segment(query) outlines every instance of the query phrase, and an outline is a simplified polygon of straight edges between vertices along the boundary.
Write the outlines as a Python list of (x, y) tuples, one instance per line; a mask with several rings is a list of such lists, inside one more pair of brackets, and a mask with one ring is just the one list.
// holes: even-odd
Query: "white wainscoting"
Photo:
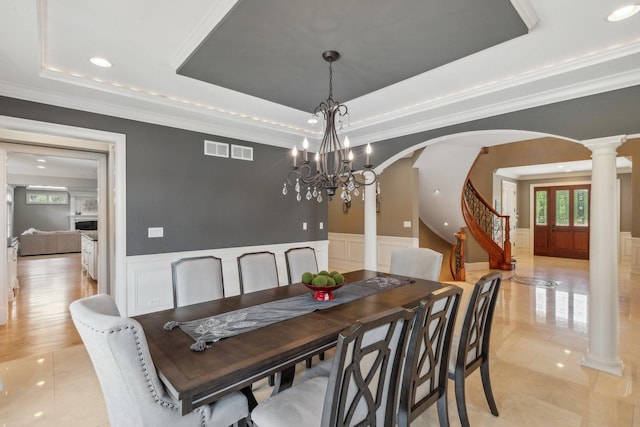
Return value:
[[(364, 235), (360, 234), (336, 233), (328, 233), (329, 241), (329, 268), (340, 271), (350, 271), (359, 270), (364, 268)], [(419, 247), (419, 238), (412, 238), (389, 236), (377, 236), (377, 271), (389, 272), (391, 252), (394, 248), (414, 247)]]
[(232, 296), (240, 293), (237, 257), (250, 252), (269, 251), (275, 253), (280, 285), (288, 284), (286, 263), (284, 255), (285, 251), (291, 248), (309, 246), (315, 249), (319, 270), (328, 269), (328, 253), (329, 241), (296, 242), (292, 243), (206, 250), (135, 256), (127, 257), (127, 311), (126, 316), (133, 316), (173, 308), (173, 297), (171, 263), (185, 257), (207, 256), (211, 255), (222, 259), (225, 296)]
[(640, 276), (640, 238), (632, 237), (630, 245), (631, 246), (630, 251), (630, 260), (631, 274), (635, 276)]
[(619, 258), (622, 260), (630, 260), (632, 252), (632, 237), (631, 232), (620, 232), (619, 237)]
[(518, 250), (527, 251), (528, 254), (531, 249), (530, 244), (531, 238), (530, 229), (526, 228), (516, 228), (516, 245), (513, 247)]

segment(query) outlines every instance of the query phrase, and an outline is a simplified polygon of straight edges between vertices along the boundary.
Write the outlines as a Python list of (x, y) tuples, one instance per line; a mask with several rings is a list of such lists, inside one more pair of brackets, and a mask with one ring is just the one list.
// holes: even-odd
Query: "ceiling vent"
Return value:
[(206, 140), (204, 142), (204, 154), (208, 156), (212, 156), (228, 158), (229, 156), (229, 144), (225, 143), (218, 142)]
[(253, 161), (253, 148), (244, 146), (236, 145), (232, 145), (231, 158), (236, 159), (251, 161)]

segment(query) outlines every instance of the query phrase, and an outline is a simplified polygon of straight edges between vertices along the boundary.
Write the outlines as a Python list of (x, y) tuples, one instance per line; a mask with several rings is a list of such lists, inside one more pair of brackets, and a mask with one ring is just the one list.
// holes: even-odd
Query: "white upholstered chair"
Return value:
[(454, 379), (454, 384), (457, 408), (462, 427), (469, 427), (469, 421), (466, 407), (465, 386), (465, 378), (479, 368), (483, 385), (485, 396), (491, 412), (494, 416), (498, 416), (498, 411), (493, 394), (490, 381), (489, 364), (489, 351), (491, 328), (496, 303), (502, 275), (496, 272), (488, 274), (479, 279), (475, 285), (464, 312), (460, 335), (453, 338), (449, 364), (449, 378)]
[(415, 314), (405, 309), (398, 308), (362, 320), (340, 333), (329, 377), (319, 376), (300, 383), (262, 402), (252, 411), (251, 419), (258, 427), (341, 426), (363, 425), (394, 426), (396, 417), (401, 366), (409, 328)]
[(240, 283), (240, 290), (242, 294), (248, 293), (271, 288), (279, 286), (276, 259), (272, 252), (264, 252), (246, 253), (237, 258), (239, 271)]
[(120, 316), (116, 304), (110, 296), (101, 294), (75, 301), (69, 306), (73, 321), (88, 351), (102, 388), (111, 425), (119, 427), (135, 426), (166, 427), (207, 426), (228, 426), (246, 418), (248, 414), (247, 398), (239, 392), (229, 394), (213, 404), (202, 406), (183, 416), (181, 412), (180, 403), (167, 393), (159, 379), (149, 351), (144, 331), (136, 320)]
[(302, 274), (306, 272), (318, 273), (317, 262), (314, 249), (310, 247), (303, 247), (299, 248), (292, 248), (286, 251), (285, 254), (288, 276), (288, 280), (289, 284), (301, 282)]
[(391, 256), (390, 273), (399, 275), (428, 280), (439, 280), (440, 273), (442, 266), (443, 255), (436, 251), (426, 248), (397, 248), (392, 251)]
[(224, 298), (224, 289), (221, 259), (211, 256), (183, 258), (171, 264), (174, 295), (174, 306), (179, 307), (217, 299)]
[(459, 287), (450, 285), (433, 292), (422, 301), (417, 311), (410, 338), (403, 373), (398, 414), (398, 427), (408, 427), (414, 419), (436, 402), (441, 427), (449, 427), (449, 421), (447, 403), (448, 366), (455, 321), (462, 291)]

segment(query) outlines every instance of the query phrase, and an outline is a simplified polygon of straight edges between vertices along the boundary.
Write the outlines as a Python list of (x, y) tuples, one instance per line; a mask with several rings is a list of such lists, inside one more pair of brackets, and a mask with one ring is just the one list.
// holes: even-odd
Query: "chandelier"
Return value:
[(368, 143), (365, 151), (366, 155), (363, 170), (359, 172), (353, 170), (353, 153), (349, 147), (350, 145), (348, 137), (344, 138), (344, 146), (340, 141), (337, 131), (343, 128), (343, 119), (348, 119), (349, 115), (347, 106), (334, 100), (332, 96), (332, 64), (341, 56), (335, 51), (325, 51), (322, 55), (324, 60), (329, 62), (329, 96), (316, 107), (309, 122), (315, 125), (322, 117), (325, 125), (324, 135), (318, 151), (315, 156), (314, 168), (308, 158), (308, 142), (306, 137), (303, 142), (303, 156), (300, 166), (297, 159), (298, 151), (295, 146), (292, 151), (293, 161), (292, 169), (284, 183), (282, 194), (287, 195), (290, 187), (295, 191), (297, 200), (301, 201), (303, 192), (307, 200), (314, 198), (319, 202), (323, 200), (322, 191), (330, 200), (340, 188), (340, 197), (345, 202), (351, 202), (351, 194), (358, 196), (360, 187), (372, 184), (376, 181), (377, 176), (370, 161), (371, 148)]

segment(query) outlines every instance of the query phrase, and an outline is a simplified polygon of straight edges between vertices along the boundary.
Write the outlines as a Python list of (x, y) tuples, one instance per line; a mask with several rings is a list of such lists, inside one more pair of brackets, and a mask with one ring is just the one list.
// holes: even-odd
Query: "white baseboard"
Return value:
[(206, 256), (210, 255), (221, 258), (222, 262), (225, 296), (232, 296), (240, 293), (237, 257), (245, 253), (264, 251), (269, 251), (275, 253), (280, 285), (288, 284), (286, 263), (284, 255), (286, 250), (296, 247), (314, 247), (319, 269), (328, 269), (328, 253), (329, 241), (320, 241), (298, 242), (292, 243), (204, 250), (135, 256), (127, 257), (127, 311), (126, 316), (133, 316), (173, 308), (173, 297), (171, 263), (185, 257)]
[(489, 264), (489, 262), (475, 262), (471, 263), (465, 262), (464, 266), (466, 271), (471, 271), (488, 270), (490, 269)]
[[(328, 233), (329, 243), (329, 264), (330, 268), (340, 271), (350, 271), (359, 270), (364, 268), (364, 235), (360, 234), (338, 233)], [(410, 238), (390, 236), (377, 236), (377, 271), (389, 272), (391, 252), (394, 248), (414, 247), (419, 247), (419, 238)]]

